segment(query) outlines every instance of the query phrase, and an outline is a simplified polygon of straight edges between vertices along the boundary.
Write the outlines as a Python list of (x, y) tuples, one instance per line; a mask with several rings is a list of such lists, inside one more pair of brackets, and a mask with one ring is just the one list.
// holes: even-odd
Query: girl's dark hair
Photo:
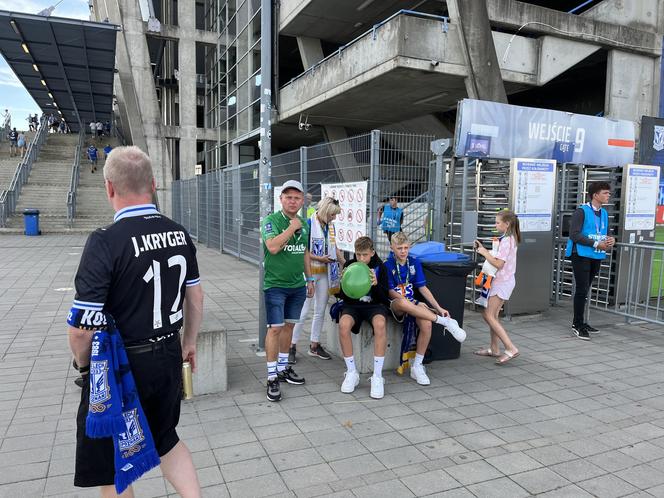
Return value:
[(505, 209), (498, 212), (497, 215), (501, 220), (509, 225), (505, 235), (510, 236), (514, 236), (518, 244), (521, 242), (521, 235), (518, 216), (512, 211), (508, 209)]
[(592, 200), (593, 196), (597, 193), (603, 190), (611, 190), (611, 186), (608, 182), (600, 181), (596, 181), (598, 182), (593, 182), (589, 185), (588, 190), (588, 194), (589, 200)]

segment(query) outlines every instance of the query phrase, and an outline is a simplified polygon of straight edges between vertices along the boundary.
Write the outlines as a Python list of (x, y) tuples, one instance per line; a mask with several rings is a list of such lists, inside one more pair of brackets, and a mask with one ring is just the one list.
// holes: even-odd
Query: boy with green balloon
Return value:
[(387, 344), (386, 325), (389, 304), (387, 274), (384, 264), (376, 254), (371, 238), (364, 236), (358, 238), (354, 243), (355, 257), (346, 262), (341, 281), (341, 295), (343, 302), (339, 324), (339, 335), (341, 348), (346, 366), (341, 392), (351, 394), (359, 383), (359, 377), (354, 360), (351, 333), (359, 333), (362, 322), (367, 321), (372, 325), (374, 333), (374, 370), (371, 379), (370, 397), (380, 400), (384, 395), (384, 382), (382, 371)]

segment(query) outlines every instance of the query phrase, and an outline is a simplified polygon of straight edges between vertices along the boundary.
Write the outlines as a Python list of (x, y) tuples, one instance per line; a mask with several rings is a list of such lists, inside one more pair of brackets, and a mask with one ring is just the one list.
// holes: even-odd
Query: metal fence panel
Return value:
[(198, 180), (196, 185), (197, 189), (198, 223), (198, 241), (204, 244), (208, 244), (208, 231), (209, 209), (208, 199), (207, 182), (209, 174), (199, 175), (197, 179)]
[(222, 198), (221, 195), (223, 191), (221, 185), (222, 171), (218, 170), (208, 175), (208, 191), (209, 213), (209, 220), (208, 247), (221, 250), (221, 235), (222, 231), (221, 222), (222, 218), (221, 215), (222, 207), (221, 202)]

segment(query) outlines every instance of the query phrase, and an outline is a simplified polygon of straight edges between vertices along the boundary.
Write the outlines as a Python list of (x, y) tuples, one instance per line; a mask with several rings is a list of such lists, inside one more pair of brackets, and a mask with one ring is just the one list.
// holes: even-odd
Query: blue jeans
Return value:
[(264, 290), (267, 327), (274, 326), (279, 327), (287, 323), (299, 323), (301, 311), (306, 297), (306, 286), (298, 288), (271, 288)]

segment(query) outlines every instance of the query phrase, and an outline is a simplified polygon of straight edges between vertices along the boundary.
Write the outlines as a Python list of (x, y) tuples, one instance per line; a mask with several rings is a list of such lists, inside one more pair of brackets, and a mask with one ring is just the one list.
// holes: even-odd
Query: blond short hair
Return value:
[(103, 170), (104, 179), (112, 183), (114, 189), (118, 196), (152, 194), (153, 173), (150, 158), (142, 150), (135, 146), (129, 146), (127, 147), (118, 147), (112, 150), (107, 157)]
[(325, 197), (318, 202), (316, 209), (317, 214), (319, 218), (326, 222), (334, 216), (338, 215), (341, 211), (338, 201), (331, 197)]
[(391, 240), (391, 244), (398, 245), (406, 244), (410, 244), (410, 242), (409, 238), (404, 232), (400, 231), (393, 234)]

